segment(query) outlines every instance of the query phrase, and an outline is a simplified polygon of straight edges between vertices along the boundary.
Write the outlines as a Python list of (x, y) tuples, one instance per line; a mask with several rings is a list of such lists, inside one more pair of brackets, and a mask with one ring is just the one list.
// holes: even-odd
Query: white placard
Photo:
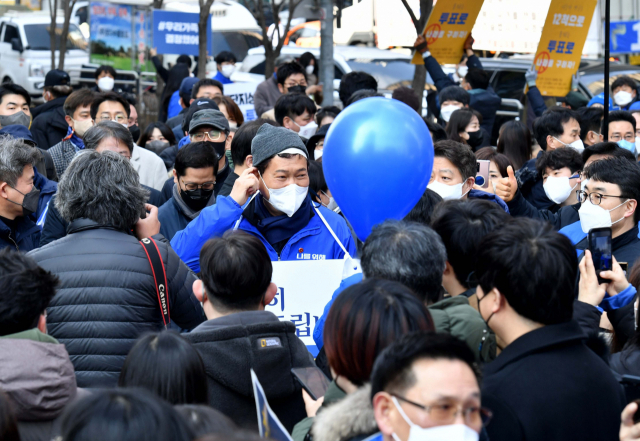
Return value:
[(235, 82), (237, 83), (225, 84), (224, 87), (224, 95), (231, 97), (239, 107), (243, 114), (245, 121), (251, 121), (257, 119), (258, 117), (255, 112), (254, 101), (254, 96), (258, 83), (254, 82)]
[[(291, 321), (296, 327), (296, 333), (307, 346), (312, 354), (316, 355), (317, 350), (313, 337), (313, 331), (317, 320), (321, 317), (325, 307), (340, 284), (343, 278), (345, 262), (342, 258), (333, 260), (321, 260), (277, 261), (272, 262), (273, 268), (272, 280), (278, 287), (278, 291), (273, 301), (265, 309), (271, 311), (283, 321)], [(360, 272), (359, 267), (356, 272)]]

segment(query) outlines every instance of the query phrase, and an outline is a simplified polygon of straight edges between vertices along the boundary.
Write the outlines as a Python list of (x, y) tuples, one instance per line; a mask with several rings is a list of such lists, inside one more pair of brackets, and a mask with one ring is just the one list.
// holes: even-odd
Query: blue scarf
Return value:
[(66, 137), (65, 136), (64, 140), (70, 140), (77, 150), (83, 150), (85, 147), (83, 140), (78, 136), (75, 133), (73, 129), (69, 126)]
[(312, 204), (309, 194), (305, 199), (300, 208), (296, 211), (292, 217), (289, 217), (285, 214), (278, 216), (272, 216), (265, 206), (261, 193), (254, 200), (254, 215), (253, 222), (250, 221), (260, 232), (274, 248), (281, 242), (288, 240), (295, 234), (306, 227), (313, 215), (311, 204)]

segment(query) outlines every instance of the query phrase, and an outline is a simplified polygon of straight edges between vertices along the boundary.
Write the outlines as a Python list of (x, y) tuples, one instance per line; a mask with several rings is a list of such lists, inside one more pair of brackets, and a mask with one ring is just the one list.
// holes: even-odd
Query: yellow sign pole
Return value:
[(538, 73), (536, 84), (543, 96), (564, 96), (571, 91), (571, 78), (578, 70), (584, 45), (597, 2), (597, 0), (552, 0), (549, 9), (534, 60), (534, 66)]
[[(428, 44), (428, 49), (433, 57), (437, 59), (440, 64), (458, 64), (463, 54), (463, 48), (465, 40), (471, 32), (480, 11), (484, 0), (456, 0), (450, 1), (440, 0), (435, 4), (423, 34)], [(412, 64), (423, 64), (424, 60), (420, 53), (416, 52), (412, 60)]]

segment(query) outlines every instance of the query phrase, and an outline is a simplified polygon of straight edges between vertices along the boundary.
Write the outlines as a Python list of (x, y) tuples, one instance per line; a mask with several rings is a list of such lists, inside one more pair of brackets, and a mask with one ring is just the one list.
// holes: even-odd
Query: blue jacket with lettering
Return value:
[[(306, 226), (291, 237), (279, 256), (273, 247), (254, 226), (242, 217), (243, 207), (230, 197), (218, 197), (215, 205), (203, 209), (198, 217), (191, 222), (184, 230), (178, 232), (171, 241), (171, 245), (181, 259), (195, 272), (200, 272), (199, 257), (200, 251), (205, 242), (211, 238), (221, 236), (227, 231), (234, 228), (236, 223), (240, 220), (238, 228), (256, 236), (262, 241), (272, 261), (344, 259), (344, 252), (317, 214), (313, 216)], [(357, 255), (356, 247), (347, 224), (341, 216), (322, 206), (314, 203), (335, 234), (353, 258)]]

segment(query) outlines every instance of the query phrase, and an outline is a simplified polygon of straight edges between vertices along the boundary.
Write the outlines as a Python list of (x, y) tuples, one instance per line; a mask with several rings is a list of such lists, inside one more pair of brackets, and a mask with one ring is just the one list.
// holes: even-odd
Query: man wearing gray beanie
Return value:
[(343, 259), (346, 252), (354, 258), (356, 254), (356, 247), (345, 220), (337, 214), (312, 200), (309, 194), (308, 156), (307, 151), (298, 134), (284, 128), (265, 124), (258, 131), (252, 142), (251, 149), (253, 167), (246, 169), (236, 181), (229, 196), (218, 198), (215, 205), (204, 208), (198, 217), (172, 238), (171, 245), (180, 257), (192, 270), (199, 272), (199, 252), (206, 241), (213, 237), (220, 236), (229, 230), (238, 229), (254, 234), (262, 241), (272, 260), (312, 260)]

